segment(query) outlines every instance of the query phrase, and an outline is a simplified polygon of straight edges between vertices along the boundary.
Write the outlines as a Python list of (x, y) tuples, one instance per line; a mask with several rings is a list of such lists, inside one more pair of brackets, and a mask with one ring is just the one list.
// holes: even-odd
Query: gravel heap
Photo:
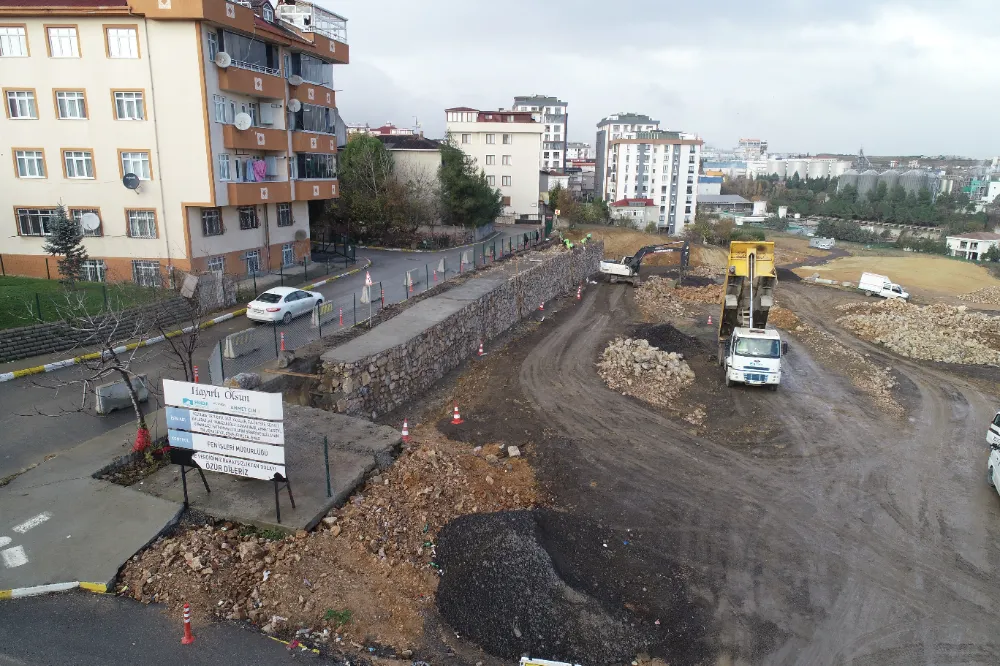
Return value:
[(599, 373), (611, 389), (627, 394), (658, 406), (668, 406), (679, 391), (693, 382), (695, 375), (681, 355), (675, 352), (665, 352), (653, 346), (646, 340), (620, 337), (609, 343), (597, 365)]
[(845, 314), (836, 321), (862, 339), (880, 344), (903, 356), (917, 359), (962, 364), (1000, 365), (1000, 318), (969, 311), (966, 306), (951, 306), (943, 304), (920, 306), (894, 299), (876, 303), (853, 303), (837, 306), (838, 310)]
[(631, 623), (612, 616), (592, 597), (568, 586), (555, 570), (552, 558), (540, 542), (540, 528), (531, 511), (464, 516), (447, 525), (440, 533), (438, 547), (439, 561), (444, 572), (438, 587), (437, 604), (442, 615), (456, 632), (473, 640), (491, 654), (510, 660), (517, 660), (522, 654), (574, 663), (601, 664), (629, 663), (644, 643)]
[(957, 296), (960, 300), (973, 303), (1000, 305), (1000, 286), (990, 286), (965, 294), (961, 294)]
[(710, 285), (697, 287), (691, 286), (675, 287), (675, 281), (656, 276), (652, 276), (644, 281), (636, 291), (635, 298), (640, 309), (647, 318), (656, 319), (684, 316), (688, 314), (687, 303), (719, 303), (721, 292), (721, 285)]

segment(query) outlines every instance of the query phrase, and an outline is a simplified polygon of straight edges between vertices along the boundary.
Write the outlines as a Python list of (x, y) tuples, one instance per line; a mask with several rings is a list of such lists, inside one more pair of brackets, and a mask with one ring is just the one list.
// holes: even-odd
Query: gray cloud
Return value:
[(854, 151), (862, 144), (868, 153), (954, 153), (983, 157), (1000, 154), (1000, 134), (991, 118), (1000, 104), (994, 56), (1000, 52), (1000, 6), (993, 0), (839, 0), (772, 0), (766, 3), (725, 0), (708, 3), (681, 3), (670, 0), (622, 0), (612, 3), (594, 1), (511, 0), (498, 4), (453, 0), (406, 2), (398, 0), (319, 0), (348, 19), (352, 64), (337, 68), (338, 103), (347, 122), (412, 124), (416, 115), (430, 137), (444, 134), (444, 107), (464, 105), (489, 109), (509, 105), (514, 95), (540, 93), (559, 96), (570, 104), (570, 140), (593, 141), (596, 121), (607, 114), (626, 110), (649, 113), (670, 128), (696, 132), (712, 145), (731, 146), (741, 136), (767, 137), (775, 151)]

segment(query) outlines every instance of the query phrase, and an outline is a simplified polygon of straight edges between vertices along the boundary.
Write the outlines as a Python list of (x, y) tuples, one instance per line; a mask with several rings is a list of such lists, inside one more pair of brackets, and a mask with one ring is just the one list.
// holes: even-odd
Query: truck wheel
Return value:
[(768, 387), (770, 391), (775, 392), (778, 390), (778, 385), (776, 384), (771, 384), (773, 385), (769, 385)]
[(618, 280), (617, 281), (617, 277), (613, 276), (612, 275), (609, 279), (610, 284), (616, 284)]
[(866, 296), (871, 297), (873, 294), (873, 292), (867, 290), (864, 292)]
[(732, 387), (734, 384), (734, 382), (727, 376), (725, 380), (727, 388), (728, 387)]

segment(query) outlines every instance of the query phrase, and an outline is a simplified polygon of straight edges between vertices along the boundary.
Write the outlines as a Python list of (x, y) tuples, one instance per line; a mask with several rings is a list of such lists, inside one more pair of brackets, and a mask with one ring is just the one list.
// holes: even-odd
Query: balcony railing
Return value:
[(252, 5), (250, 1), (251, 0), (231, 0), (237, 4), (252, 9)]
[(233, 59), (231, 64), (238, 68), (260, 73), (266, 74), (277, 77), (280, 76), (280, 69), (268, 67), (252, 63)]

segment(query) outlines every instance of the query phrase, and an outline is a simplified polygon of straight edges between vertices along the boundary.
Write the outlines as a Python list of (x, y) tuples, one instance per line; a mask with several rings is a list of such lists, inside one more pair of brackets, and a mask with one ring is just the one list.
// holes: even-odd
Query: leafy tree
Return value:
[(44, 251), (54, 256), (59, 256), (57, 263), (59, 272), (65, 282), (71, 285), (80, 278), (83, 262), (89, 257), (83, 245), (83, 231), (79, 223), (68, 216), (65, 207), (60, 204), (56, 210), (56, 214), (50, 221), (50, 233), (43, 247)]
[(441, 203), (443, 222), (451, 225), (471, 227), (480, 227), (495, 221), (503, 212), (503, 198), (500, 191), (487, 183), (485, 174), (477, 165), (475, 160), (460, 150), (453, 142), (449, 141), (441, 147), (442, 162), (439, 172), (441, 191)]
[(983, 259), (990, 262), (996, 262), (1000, 261), (1000, 249), (995, 245), (991, 245), (987, 252), (983, 254)]

